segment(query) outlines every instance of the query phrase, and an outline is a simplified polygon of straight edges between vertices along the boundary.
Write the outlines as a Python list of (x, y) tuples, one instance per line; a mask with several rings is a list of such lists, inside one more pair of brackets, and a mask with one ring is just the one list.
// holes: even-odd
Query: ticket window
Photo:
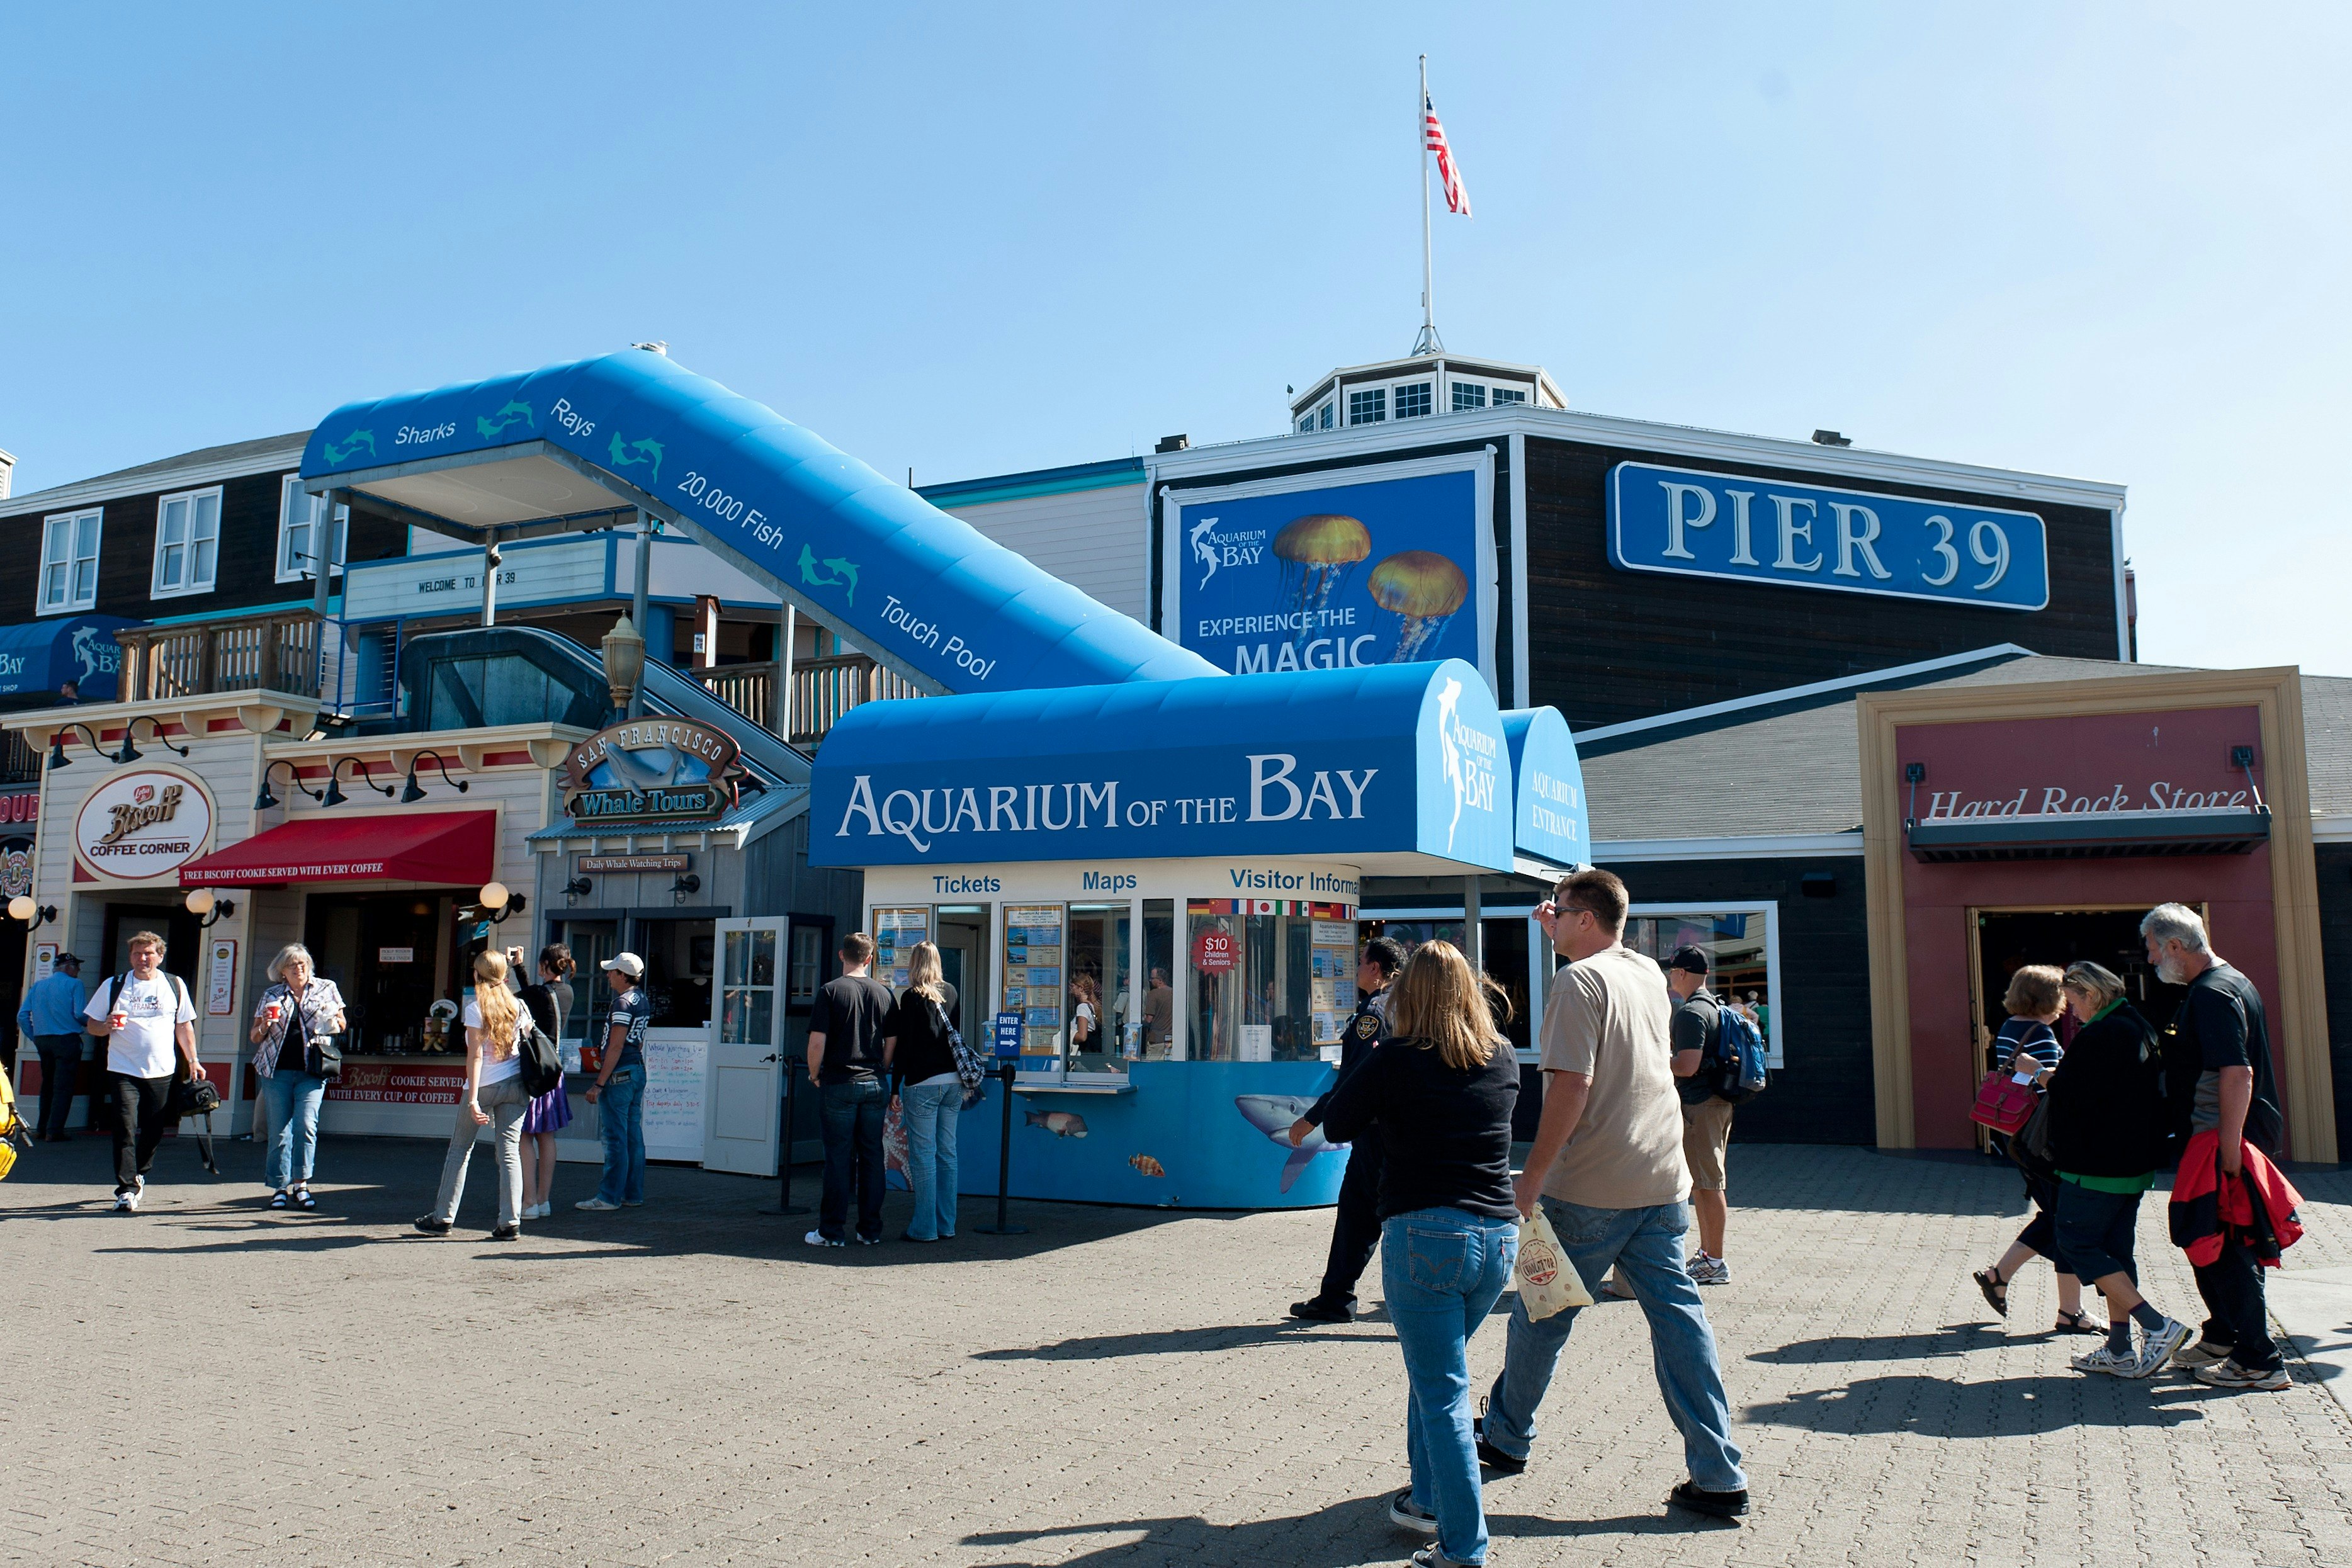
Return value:
[(1123, 903), (1113, 904), (1073, 904), (1067, 909), (1067, 975), (1065, 984), (1065, 1071), (1069, 1074), (1123, 1076), (1139, 1048), (1130, 1040), (1127, 1023), (1137, 1007), (1129, 991), (1132, 965), (1132, 905)]
[(1065, 1029), (1068, 1020), (1066, 967), (1066, 910), (1060, 904), (1006, 904), (1003, 907), (1002, 1010), (1022, 1015), (1018, 1071), (1025, 1076), (1060, 1077)]
[(1131, 1006), (1128, 1024), (1136, 1033), (1139, 1053), (1143, 1060), (1166, 1060), (1173, 1053), (1175, 1038), (1174, 962), (1175, 921), (1172, 899), (1147, 899), (1142, 902), (1142, 962), (1139, 967), (1140, 998)]
[(941, 906), (938, 909), (936, 940), (940, 951), (943, 979), (953, 988), (957, 1000), (950, 1019), (978, 1049), (984, 1050), (991, 1022), (987, 1005), (991, 956), (989, 908), (984, 905)]
[(1339, 914), (1239, 913), (1195, 901), (1188, 915), (1189, 999), (1183, 1051), (1190, 1060), (1261, 1061), (1318, 1060), (1326, 1045), (1337, 1045), (1345, 1019), (1354, 1005), (1354, 924)]

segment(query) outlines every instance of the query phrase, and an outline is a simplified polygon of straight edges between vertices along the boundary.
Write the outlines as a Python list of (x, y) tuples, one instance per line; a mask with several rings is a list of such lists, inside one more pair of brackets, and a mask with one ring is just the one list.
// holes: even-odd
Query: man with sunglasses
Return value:
[[(1655, 961), (1623, 946), (1621, 939), (1631, 900), (1620, 878), (1593, 867), (1564, 879), (1535, 915), (1567, 964), (1551, 976), (1541, 1019), (1542, 1112), (1517, 1189), (1518, 1211), (1531, 1216), (1538, 1203), (1589, 1290), (1596, 1291), (1613, 1264), (1646, 1315), (1658, 1384), (1684, 1441), (1690, 1479), (1673, 1489), (1670, 1502), (1700, 1513), (1729, 1518), (1748, 1511), (1747, 1479), (1728, 1431), (1729, 1414), (1715, 1339), (1685, 1261), (1684, 1238), (1691, 1223), (1682, 1112), (1672, 1071), (1671, 1000)], [(1534, 1417), (1580, 1311), (1574, 1308), (1534, 1322), (1516, 1298), (1508, 1325), (1506, 1359), (1476, 1435), (1480, 1458), (1501, 1475), (1523, 1470), (1536, 1433)]]

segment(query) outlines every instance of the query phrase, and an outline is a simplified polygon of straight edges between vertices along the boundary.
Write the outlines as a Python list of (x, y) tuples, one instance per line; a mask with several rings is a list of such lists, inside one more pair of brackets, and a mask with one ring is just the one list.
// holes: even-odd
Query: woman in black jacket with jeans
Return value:
[(1391, 1521), (1436, 1539), (1412, 1560), (1427, 1568), (1484, 1563), (1488, 1545), (1472, 1427), (1466, 1344), (1509, 1282), (1517, 1251), (1517, 1214), (1510, 1168), (1511, 1120), (1520, 1082), (1517, 1061), (1496, 1021), (1509, 1019), (1508, 1000), (1449, 943), (1433, 940), (1414, 949), (1396, 984), (1389, 1009), (1391, 1032), (1329, 1095), (1322, 1125), (1327, 1139), (1347, 1143), (1377, 1124), (1385, 1145), (1378, 1201), (1385, 1304), (1402, 1352), (1408, 1381), (1407, 1446), (1412, 1485), (1391, 1499)]
[[(2099, 965), (2083, 960), (2067, 968), (2063, 983), (2069, 1007), (2084, 1025), (2048, 1079), (2050, 1150), (2057, 1170), (2057, 1241), (2081, 1279), (2095, 1284), (2108, 1302), (2109, 1343), (2072, 1361), (2075, 1369), (2143, 1379), (2161, 1370), (2192, 1330), (2153, 1308), (2137, 1291), (2134, 1245), (2137, 1213), (2163, 1158), (2166, 1134), (2159, 1049), (2152, 1026), (2124, 998), (2122, 979)], [(2130, 1332), (2135, 1321), (2144, 1332), (2141, 1346), (2135, 1354)]]

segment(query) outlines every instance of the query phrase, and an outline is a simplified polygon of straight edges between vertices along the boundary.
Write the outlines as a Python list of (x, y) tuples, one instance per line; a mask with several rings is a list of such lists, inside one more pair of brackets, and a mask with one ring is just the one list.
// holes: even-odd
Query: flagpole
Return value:
[(1428, 176), (1429, 157), (1427, 122), (1429, 102), (1426, 83), (1426, 56), (1419, 57), (1420, 85), (1415, 111), (1415, 131), (1421, 152), (1421, 190), (1423, 209), (1424, 279), (1422, 301), (1425, 319), (1412, 348), (1414, 357), (1442, 352), (1442, 345), (1433, 324), (1433, 282), (1431, 208)]

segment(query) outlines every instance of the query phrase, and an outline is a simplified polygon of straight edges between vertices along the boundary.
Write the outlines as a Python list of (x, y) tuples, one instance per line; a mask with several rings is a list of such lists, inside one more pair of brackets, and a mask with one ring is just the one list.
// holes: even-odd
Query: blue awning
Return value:
[(1517, 850), (1554, 866), (1569, 868), (1589, 863), (1591, 859), (1588, 813), (1580, 764), (1569, 727), (1557, 708), (1547, 706), (1504, 712), (1500, 718), (1508, 744), (1515, 783), (1514, 842)]
[(1449, 662), (1300, 671), (868, 703), (838, 720), (814, 758), (810, 863), (847, 866), (1277, 855), (1334, 857), (1381, 874), (1512, 869), (1512, 777), (1501, 721), (1488, 688), (1471, 664)]
[(75, 680), (81, 701), (115, 701), (118, 692), (121, 650), (113, 634), (121, 628), (142, 624), (131, 619), (100, 614), (54, 617), (28, 623), (0, 627), (0, 696), (58, 693), (64, 681)]

